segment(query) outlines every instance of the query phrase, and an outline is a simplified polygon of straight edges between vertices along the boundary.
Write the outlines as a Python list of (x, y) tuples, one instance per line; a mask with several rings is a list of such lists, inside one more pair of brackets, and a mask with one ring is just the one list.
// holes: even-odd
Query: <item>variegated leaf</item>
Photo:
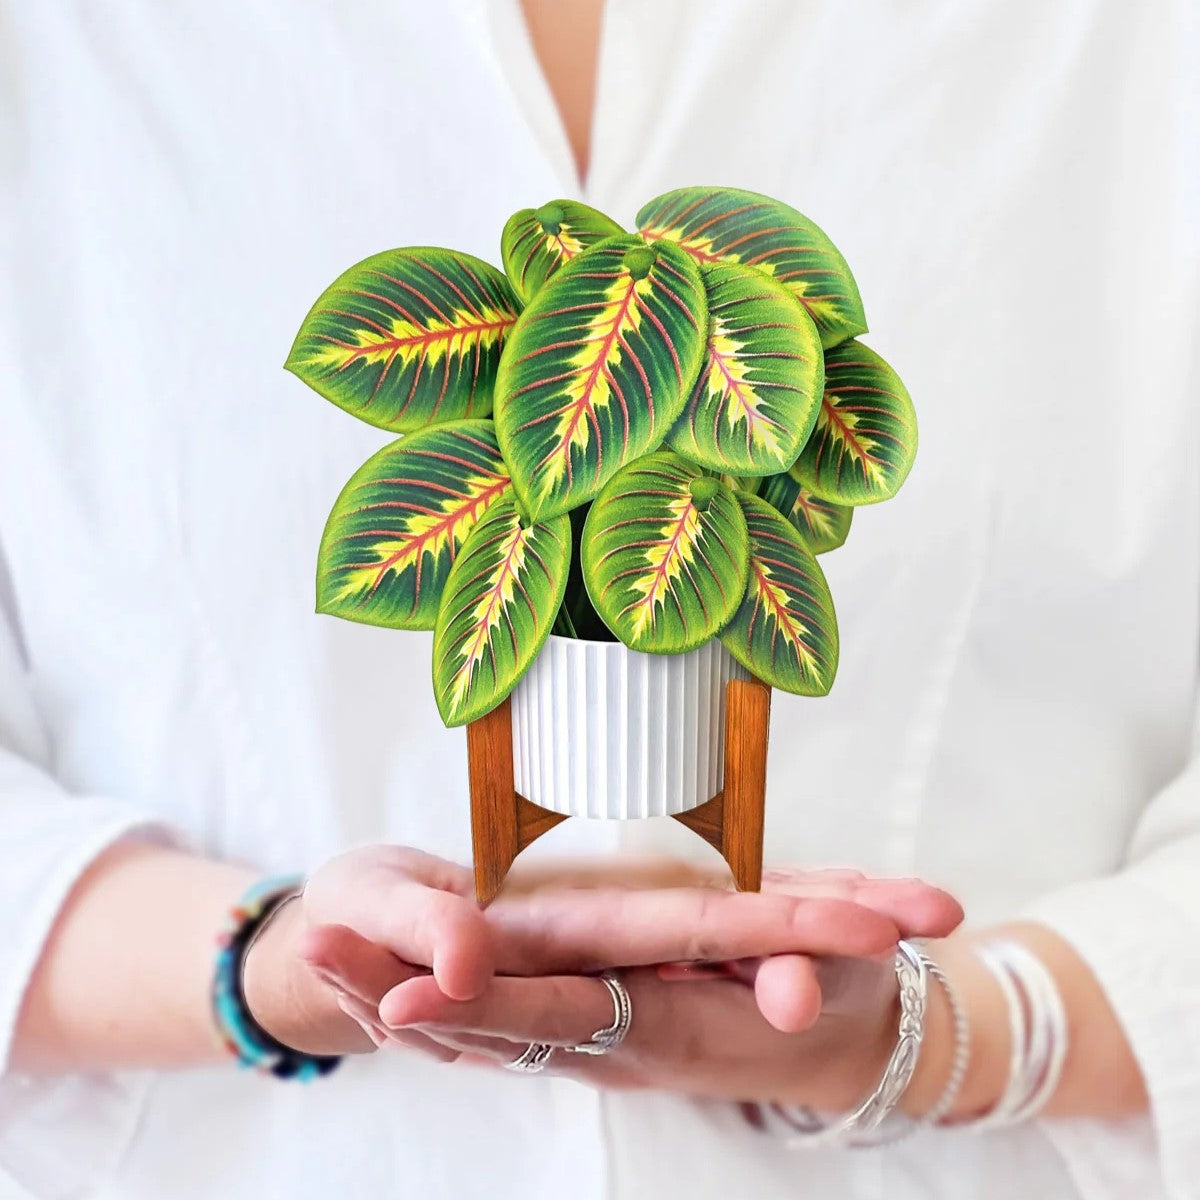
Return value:
[(522, 209), (510, 217), (503, 230), (501, 242), (502, 259), (508, 276), (518, 294), (527, 302), (562, 265), (599, 240), (625, 232), (616, 222), (599, 211), (573, 200), (555, 200), (537, 209)]
[(749, 537), (749, 573), (744, 598), (720, 638), (731, 654), (758, 678), (780, 690), (803, 695), (825, 695), (833, 685), (838, 659), (838, 629), (828, 586), (817, 560), (804, 544), (797, 530), (762, 499), (744, 494), (737, 497), (745, 516)]
[(624, 644), (638, 651), (679, 654), (709, 640), (727, 623), (742, 598), (748, 571), (746, 523), (733, 491), (717, 479), (696, 469), (671, 452), (656, 452), (629, 465), (607, 484), (587, 514), (581, 549), (583, 573), (589, 595), (599, 615)]
[(667, 440), (673, 449), (692, 461), (719, 473), (760, 476), (785, 470), (796, 460), (814, 425), (821, 395), (824, 373), (820, 337), (812, 320), (786, 289), (759, 271), (732, 262), (701, 265), (700, 270), (706, 293), (709, 327), (705, 355), (697, 382)]
[(433, 427), (392, 443), (374, 455), (350, 480), (337, 500), (324, 531), (318, 559), (317, 611), (369, 624), (408, 629), (433, 629), (441, 591), (461, 543), (486, 509), (511, 490), (511, 482), (500, 456), (491, 422), (478, 419)]
[(825, 390), (815, 429), (793, 469), (796, 478), (816, 496), (842, 505), (861, 505), (887, 500), (899, 490), (913, 464), (917, 447), (917, 425), (911, 398), (897, 374), (879, 355), (858, 341), (850, 341), (827, 352)]
[(446, 726), (457, 726), (476, 720), (505, 699), (533, 661), (548, 636), (563, 599), (571, 555), (570, 518), (565, 515), (525, 528), (514, 498), (507, 497), (494, 504), (472, 530), (449, 573), (437, 617), (433, 643), (433, 685), (438, 706)]
[(304, 320), (285, 365), (320, 394), (364, 421), (399, 433), (436, 423), (490, 414), (494, 381), (505, 337), (516, 321), (521, 305), (506, 278), (492, 266), (469, 255), (438, 248), (410, 248), (379, 253), (349, 269), (323, 293)]
[(823, 345), (830, 346), (867, 331), (859, 290), (844, 259), (825, 233), (804, 215), (777, 200), (752, 192), (726, 188), (689, 187), (668, 192), (646, 204), (636, 216), (640, 232), (650, 242), (667, 239), (678, 243), (700, 262), (736, 261), (766, 272), (796, 295), (819, 328)]
[(800, 483), (792, 471), (771, 476), (762, 481), (758, 494), (793, 524), (811, 551), (818, 555), (838, 548), (844, 544), (849, 532), (854, 511), (852, 507), (835, 504), (817, 497)]
[(626, 462), (660, 445), (679, 413), (700, 368), (706, 325), (704, 292), (696, 264), (676, 246), (649, 247), (632, 235), (602, 240), (566, 264), (532, 299), (509, 338), (497, 378), (495, 419), (499, 441), (520, 499), (534, 520), (563, 513), (591, 499)]

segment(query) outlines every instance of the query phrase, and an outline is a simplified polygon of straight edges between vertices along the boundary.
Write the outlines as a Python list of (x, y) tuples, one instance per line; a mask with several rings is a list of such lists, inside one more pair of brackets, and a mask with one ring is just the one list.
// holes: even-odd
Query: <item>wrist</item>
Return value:
[[(969, 1029), (970, 1050), (964, 1079), (946, 1120), (960, 1120), (988, 1111), (999, 1101), (1006, 1084), (1010, 1052), (1006, 1001), (997, 983), (964, 935), (929, 944), (925, 949), (947, 977), (964, 1012)], [(955, 1019), (944, 988), (931, 978), (927, 1002), (925, 1036), (914, 1077), (901, 1102), (902, 1111), (919, 1119), (931, 1110), (945, 1091), (952, 1070), (955, 1047)]]
[(351, 1030), (357, 1032), (351, 1020), (337, 1006), (334, 995), (305, 964), (298, 951), (306, 925), (301, 896), (284, 902), (271, 916), (245, 954), (242, 967), (242, 992), (247, 1011), (264, 1032), (287, 1047), (310, 1054), (327, 1055), (344, 1053), (347, 1040), (356, 1041)]

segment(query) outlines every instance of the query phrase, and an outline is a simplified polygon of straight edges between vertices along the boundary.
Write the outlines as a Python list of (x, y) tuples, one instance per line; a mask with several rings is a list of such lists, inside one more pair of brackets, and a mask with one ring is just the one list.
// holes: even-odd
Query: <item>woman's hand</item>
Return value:
[[(374, 1049), (377, 1043), (355, 1007), (355, 991), (388, 987), (426, 973), (442, 994), (465, 1002), (479, 995), (490, 980), (494, 965), (494, 938), (480, 910), (469, 897), (469, 876), (461, 867), (412, 849), (377, 845), (349, 852), (329, 861), (310, 877), (301, 896), (283, 906), (247, 952), (243, 972), (244, 995), (251, 1013), (266, 1031), (285, 1044), (310, 1053), (342, 1054)], [(427, 1039), (413, 1033), (400, 1039), (437, 1057), (452, 1057)], [(339, 978), (349, 970), (354, 984), (348, 988)]]
[[(878, 1081), (896, 1039), (898, 1009), (891, 950), (894, 945), (850, 948), (854, 940), (836, 921), (802, 948), (793, 942), (778, 953), (703, 964), (676, 962), (626, 971), (621, 975), (632, 997), (633, 1023), (624, 1044), (607, 1056), (556, 1053), (549, 1069), (606, 1086), (655, 1088), (711, 1098), (777, 1100), (834, 1110), (857, 1104)], [(496, 977), (481, 996), (467, 1001), (452, 1001), (428, 979), (408, 979), (363, 1012), (374, 1020), (377, 1036), (429, 1038), (444, 1051), (495, 1064), (510, 1063), (533, 1040), (564, 1046), (585, 1042), (613, 1019), (609, 990), (593, 977), (564, 975), (531, 979)], [(726, 895), (729, 900), (845, 905), (891, 919), (904, 936), (944, 937), (961, 921), (961, 908), (945, 894), (914, 880), (871, 880), (854, 871), (766, 872), (762, 897)], [(542, 892), (552, 912), (562, 892)], [(690, 956), (717, 960), (718, 953)], [(723, 893), (710, 890), (710, 904)]]
[[(752, 986), (761, 1013), (780, 1031), (807, 1029), (820, 1011), (822, 983), (811, 956), (888, 956), (898, 936), (940, 936), (961, 920), (961, 910), (949, 896), (917, 881), (868, 880), (856, 872), (768, 872), (762, 894), (738, 894), (714, 885), (712, 877), (679, 863), (622, 861), (616, 885), (613, 864), (572, 864), (570, 871), (529, 874), (482, 915), (490, 934), (494, 966), (505, 976), (580, 974), (614, 966), (639, 966), (679, 960), (736, 961), (730, 970)], [(381, 954), (379, 945), (339, 923), (310, 927), (300, 943), (307, 970), (332, 989), (340, 1011), (354, 1016), (372, 1045), (394, 1039), (443, 1059), (457, 1056), (461, 1049), (417, 1029), (386, 1026), (379, 1009), (387, 993), (427, 972), (393, 952)], [(478, 916), (469, 896), (469, 872), (420, 854), (401, 863), (458, 896)], [(660, 967), (662, 978), (696, 978), (695, 966)], [(453, 1001), (435, 973), (420, 986)], [(835, 981), (832, 967), (824, 966), (824, 987)], [(457, 916), (446, 933), (461, 937)], [(411, 857), (415, 851), (387, 852)]]
[(345, 854), (314, 873), (300, 899), (286, 905), (248, 953), (244, 978), (247, 1001), (258, 1022), (281, 1042), (310, 1052), (335, 1053), (372, 1048), (389, 1037), (443, 1059), (456, 1055), (421, 1032), (388, 1030), (379, 1019), (378, 1003), (394, 988), (421, 975), (449, 1001), (468, 1001), (480, 997), (493, 975), (550, 976), (680, 960), (743, 960), (775, 955), (761, 970), (758, 993), (767, 1015), (783, 1028), (799, 1027), (820, 1004), (807, 955), (885, 955), (900, 934), (933, 932), (956, 923), (961, 914), (952, 900), (927, 886), (908, 882), (876, 883), (849, 872), (804, 876), (802, 884), (790, 888), (776, 876), (763, 894), (734, 894), (694, 868), (672, 863), (572, 864), (569, 870), (526, 874), (532, 885), (517, 884), (483, 913), (475, 905), (468, 869), (401, 847), (374, 847)]
[[(825, 1111), (847, 1110), (863, 1099), (878, 1082), (896, 1039), (898, 1008), (891, 955), (883, 959), (823, 960), (805, 985), (824, 999), (806, 1031), (784, 1034), (763, 1017), (752, 990), (755, 968), (746, 969), (744, 979), (711, 977), (685, 983), (666, 979), (654, 968), (637, 968), (620, 973), (632, 1001), (632, 1022), (626, 1041), (607, 1055), (593, 1056), (558, 1050), (547, 1070), (604, 1086), (664, 1090), (705, 1098), (772, 1100), (806, 1104)], [(380, 1004), (380, 1019), (398, 1034), (429, 1037), (446, 1051), (499, 1066), (513, 1061), (530, 1042), (548, 1042), (563, 1047), (584, 1042), (613, 1020), (613, 1005), (607, 988), (596, 978), (565, 976), (530, 979), (495, 977), (482, 995), (469, 1001), (450, 1001), (427, 977), (402, 983)]]

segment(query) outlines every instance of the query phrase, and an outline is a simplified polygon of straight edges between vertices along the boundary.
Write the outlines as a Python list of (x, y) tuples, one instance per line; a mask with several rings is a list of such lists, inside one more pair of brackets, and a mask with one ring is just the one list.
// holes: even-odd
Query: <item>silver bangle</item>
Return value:
[(966, 1012), (947, 976), (931, 958), (921, 951), (926, 971), (941, 985), (951, 1011), (954, 1028), (954, 1046), (949, 1075), (941, 1093), (929, 1110), (918, 1119), (895, 1120), (888, 1122), (889, 1128), (883, 1136), (871, 1139), (869, 1146), (880, 1147), (905, 1140), (920, 1130), (939, 1124), (951, 1110), (961, 1090), (970, 1061), (970, 1028)]
[(896, 1045), (877, 1087), (855, 1110), (832, 1125), (823, 1125), (809, 1109), (775, 1105), (769, 1107), (787, 1126), (785, 1137), (789, 1144), (803, 1149), (820, 1148), (838, 1144), (862, 1144), (859, 1139), (877, 1128), (896, 1107), (910, 1083), (916, 1067), (923, 1038), (929, 974), (927, 969), (928, 959), (912, 944), (902, 940), (897, 946), (894, 968), (899, 988), (901, 1011)]
[(1001, 989), (1008, 1010), (1012, 1044), (1008, 1081), (1003, 1094), (993, 1109), (968, 1124), (977, 1132), (1010, 1126), (1036, 1118), (1058, 1088), (1068, 1049), (1068, 1028), (1064, 1005), (1056, 983), (1041, 960), (1016, 941), (1004, 939), (979, 944), (977, 952)]
[(1056, 982), (1041, 959), (1014, 940), (1006, 945), (1010, 966), (1030, 996), (1030, 1007), (1046, 1031), (1048, 1045), (1045, 1051), (1044, 1068), (1031, 1095), (1013, 1116), (1014, 1123), (1029, 1120), (1038, 1116), (1057, 1090), (1061, 1079), (1069, 1043), (1067, 1018), (1062, 997)]
[(934, 961), (926, 958), (926, 969), (939, 982), (947, 999), (954, 1025), (954, 1049), (950, 1072), (942, 1092), (937, 1101), (921, 1118), (919, 1124), (928, 1126), (937, 1124), (949, 1114), (961, 1091), (969, 1064), (971, 1050), (970, 1027), (965, 1009), (945, 973)]
[(1001, 1127), (1010, 1123), (1012, 1114), (1019, 1105), (1025, 1092), (1029, 1036), (1025, 1007), (1001, 956), (988, 943), (977, 946), (977, 954), (992, 976), (1003, 996), (1009, 1024), (1010, 1058), (1007, 1080), (1004, 1092), (993, 1109), (970, 1123), (972, 1130), (981, 1131)]

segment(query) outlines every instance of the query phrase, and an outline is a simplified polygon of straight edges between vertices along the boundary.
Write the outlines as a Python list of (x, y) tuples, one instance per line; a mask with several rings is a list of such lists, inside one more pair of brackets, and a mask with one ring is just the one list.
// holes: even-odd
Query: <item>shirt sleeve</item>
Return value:
[(50, 740), (35, 706), (4, 571), (0, 558), (0, 831), (0, 1001), (0, 1193), (7, 1180), (39, 1196), (75, 1195), (80, 1183), (97, 1178), (132, 1130), (143, 1076), (124, 1075), (32, 1079), (10, 1069), (15, 1025), (30, 978), (60, 909), (87, 866), (120, 839), (137, 836), (172, 844), (181, 840), (150, 815), (116, 798), (70, 793), (56, 782), (50, 770)]
[[(1101, 984), (1126, 1034), (1146, 1081), (1166, 1194), (1181, 1199), (1195, 1196), (1195, 1182), (1200, 1176), (1200, 1082), (1200, 753), (1194, 753), (1188, 767), (1146, 807), (1135, 831), (1127, 861), (1120, 871), (1104, 878), (1076, 883), (1036, 900), (1023, 914), (1054, 930), (1076, 949)], [(1047, 1121), (1044, 1126), (1082, 1183), (1091, 1177), (1099, 1185), (1087, 1194), (1112, 1194), (1098, 1187), (1106, 1172), (1106, 1137), (1081, 1123)]]

